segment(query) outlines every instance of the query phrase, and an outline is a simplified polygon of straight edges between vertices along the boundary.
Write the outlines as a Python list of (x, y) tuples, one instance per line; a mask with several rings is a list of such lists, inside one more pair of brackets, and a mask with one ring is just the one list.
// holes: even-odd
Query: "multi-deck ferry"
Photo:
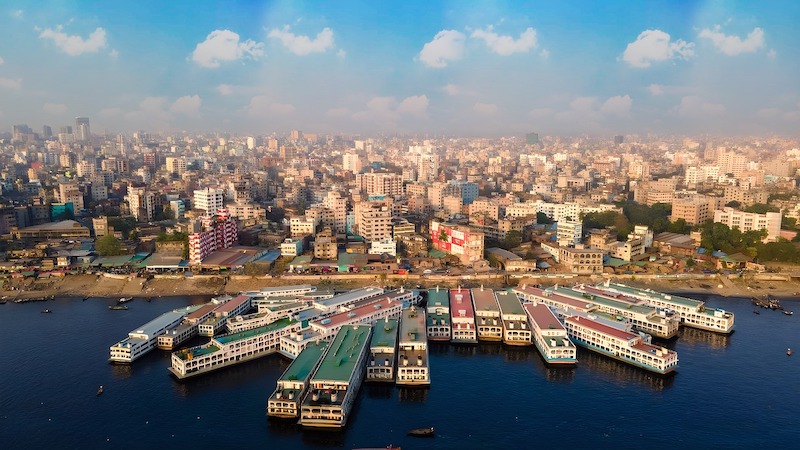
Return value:
[(608, 283), (603, 285), (597, 286), (613, 292), (617, 292), (640, 299), (654, 307), (669, 309), (679, 316), (682, 325), (714, 332), (728, 334), (734, 331), (734, 313), (722, 309), (707, 307), (704, 302), (689, 298), (657, 292), (649, 289), (639, 289), (616, 283)]
[(565, 319), (565, 325), (570, 339), (577, 344), (596, 352), (658, 374), (666, 374), (675, 370), (678, 365), (678, 355), (674, 351), (647, 343), (641, 335), (624, 331), (592, 320), (586, 317), (574, 316)]
[(395, 365), (397, 345), (398, 325), (398, 321), (396, 318), (390, 319), (388, 317), (381, 321), (377, 322), (373, 328), (373, 332), (370, 344), (370, 359), (367, 367), (366, 380), (378, 382), (393, 382), (395, 378)]
[(367, 352), (371, 329), (370, 325), (351, 325), (340, 329), (334, 338), (309, 383), (309, 390), (302, 402), (299, 424), (306, 427), (340, 428), (345, 426), (365, 373), (364, 367), (367, 359)]
[(210, 337), (215, 335), (225, 326), (228, 318), (243, 314), (249, 310), (251, 306), (251, 297), (246, 294), (240, 294), (235, 297), (228, 299), (214, 310), (212, 315), (200, 323), (198, 327), (198, 334), (201, 336), (206, 336)]
[(294, 314), (310, 308), (310, 302), (304, 301), (296, 301), (292, 302), (282, 303), (260, 308), (259, 312), (243, 315), (239, 315), (227, 318), (226, 325), (228, 332), (237, 332), (262, 326), (284, 318), (290, 317)]
[(116, 363), (129, 363), (137, 359), (156, 347), (158, 341), (158, 337), (169, 329), (179, 324), (184, 318), (188, 314), (196, 310), (199, 307), (185, 307), (187, 308), (173, 310), (165, 313), (147, 323), (141, 327), (129, 333), (128, 337), (110, 347), (110, 356), (109, 361)]
[(450, 306), (448, 290), (441, 290), (438, 288), (428, 290), (427, 309), (427, 324), (426, 328), (427, 338), (432, 341), (449, 341), (451, 337), (451, 321)]
[(397, 385), (405, 385), (426, 386), (430, 384), (430, 374), (428, 354), (425, 311), (412, 306), (403, 310), (400, 322), (400, 331), (397, 370)]
[(569, 339), (566, 329), (549, 307), (544, 304), (531, 302), (522, 305), (530, 321), (530, 326), (533, 336), (533, 342), (547, 363), (557, 365), (574, 365), (576, 361), (576, 347)]
[(509, 345), (526, 346), (531, 344), (531, 331), (528, 325), (528, 319), (517, 295), (512, 292), (506, 291), (497, 291), (495, 294), (500, 311), (503, 325), (503, 342)]
[(201, 306), (196, 310), (186, 315), (183, 321), (176, 326), (169, 329), (158, 337), (157, 345), (159, 349), (168, 350), (173, 350), (185, 341), (198, 334), (198, 329), (199, 323), (211, 316), (213, 312), (219, 305), (218, 303), (210, 302)]
[(268, 325), (240, 332), (217, 336), (213, 338), (206, 344), (174, 352), (171, 358), (172, 365), (169, 369), (177, 378), (181, 379), (201, 374), (221, 368), (258, 358), (278, 351), (280, 346), (280, 339), (284, 336), (301, 330), (301, 324), (294, 320), (286, 318)]
[(371, 298), (360, 306), (309, 322), (309, 326), (311, 330), (319, 333), (322, 339), (328, 340), (333, 339), (340, 329), (349, 325), (358, 324), (370, 324), (386, 318), (399, 318), (404, 301), (398, 300), (399, 292), (397, 293), (390, 293)]
[(475, 314), (469, 289), (463, 289), (459, 287), (458, 289), (450, 289), (449, 294), (452, 325), (451, 328), (452, 333), (451, 340), (452, 343), (477, 343), (477, 332), (475, 322)]
[(308, 346), (297, 356), (277, 381), (277, 388), (269, 398), (267, 408), (267, 415), (272, 417), (289, 418), (298, 418), (302, 399), (307, 391), (309, 379), (318, 366), (327, 347), (328, 342), (319, 342)]
[(477, 329), (477, 337), (479, 341), (501, 341), (503, 338), (503, 326), (499, 306), (493, 290), (481, 288), (479, 289), (472, 289), (471, 292), (475, 308), (475, 318)]

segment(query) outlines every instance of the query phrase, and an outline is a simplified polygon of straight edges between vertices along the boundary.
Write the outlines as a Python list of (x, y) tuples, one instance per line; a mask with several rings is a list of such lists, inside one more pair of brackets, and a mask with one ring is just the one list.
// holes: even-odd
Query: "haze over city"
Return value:
[(38, 2), (10, 1), (1, 6), (6, 39), (0, 45), (0, 120), (7, 131), (13, 123), (62, 125), (71, 123), (76, 116), (92, 117), (93, 131), (213, 131), (263, 133), (298, 128), (326, 132), (497, 136), (534, 130), (547, 134), (596, 134), (639, 133), (796, 135), (800, 114), (798, 2), (663, 2), (419, 2), (207, 2), (200, 8), (189, 2)]

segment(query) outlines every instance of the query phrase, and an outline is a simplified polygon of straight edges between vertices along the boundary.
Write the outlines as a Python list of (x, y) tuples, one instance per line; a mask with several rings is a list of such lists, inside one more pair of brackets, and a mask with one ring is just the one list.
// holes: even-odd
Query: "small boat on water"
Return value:
[(753, 310), (753, 313), (756, 314), (760, 314), (760, 311), (758, 310)]
[(128, 306), (126, 305), (110, 305), (108, 308), (111, 310), (128, 310)]
[(434, 427), (424, 427), (422, 428), (418, 428), (412, 429), (408, 431), (407, 435), (417, 437), (433, 437), (435, 432)]
[(40, 312), (46, 314), (52, 313), (53, 312), (49, 309), (45, 309)]
[(786, 354), (788, 355), (786, 356), (790, 356), (792, 355), (792, 351), (791, 348), (787, 348)]
[(123, 297), (118, 300), (118, 303), (120, 303), (120, 304), (128, 302), (132, 300), (134, 298), (130, 297)]
[(793, 311), (788, 311), (784, 310), (783, 313), (783, 314), (791, 316), (792, 314), (793, 316)]
[(104, 390), (102, 385), (100, 385), (97, 391), (97, 396), (99, 396), (103, 394)]

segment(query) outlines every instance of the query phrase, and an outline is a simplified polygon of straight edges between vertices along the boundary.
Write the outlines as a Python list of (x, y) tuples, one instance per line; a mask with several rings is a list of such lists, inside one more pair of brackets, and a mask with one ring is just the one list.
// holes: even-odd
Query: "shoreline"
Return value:
[[(524, 277), (509, 279), (508, 285), (504, 277), (488, 277), (480, 279), (437, 278), (402, 276), (383, 277), (373, 274), (362, 274), (346, 276), (293, 276), (271, 277), (229, 276), (167, 276), (151, 279), (122, 275), (110, 275), (79, 274), (55, 278), (17, 280), (16, 290), (8, 290), (8, 283), (3, 285), (0, 296), (11, 302), (17, 299), (30, 299), (60, 297), (92, 297), (105, 298), (122, 297), (211, 296), (229, 294), (283, 285), (313, 284), (322, 289), (337, 289), (346, 290), (373, 285), (392, 287), (404, 286), (408, 288), (459, 287), (470, 288), (484, 286), (492, 288), (499, 288), (520, 284), (540, 284), (544, 286), (602, 283), (607, 277), (571, 276), (566, 274), (561, 277)], [(628, 285), (681, 295), (710, 294), (726, 297), (742, 297), (746, 298), (770, 295), (780, 298), (800, 298), (800, 282), (774, 277), (770, 279), (736, 278), (714, 276), (696, 279), (647, 278), (648, 277), (611, 277), (613, 281)]]

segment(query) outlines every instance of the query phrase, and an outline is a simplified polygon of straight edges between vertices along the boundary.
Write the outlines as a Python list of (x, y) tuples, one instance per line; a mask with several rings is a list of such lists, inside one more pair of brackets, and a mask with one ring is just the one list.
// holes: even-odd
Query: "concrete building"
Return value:
[(380, 200), (378, 201), (364, 201), (356, 203), (354, 210), (355, 218), (355, 233), (363, 237), (367, 242), (378, 241), (392, 237), (392, 200)]
[(558, 262), (563, 265), (569, 272), (577, 274), (591, 274), (602, 273), (602, 258), (603, 254), (601, 251), (592, 249), (584, 249), (561, 247), (558, 250), (559, 255)]
[(430, 235), (434, 248), (456, 256), (460, 259), (461, 263), (465, 265), (469, 265), (483, 259), (484, 255), (484, 233), (473, 228), (432, 220), (430, 224)]
[(583, 230), (582, 227), (582, 222), (573, 220), (574, 221), (563, 220), (557, 221), (557, 240), (560, 246), (576, 245), (581, 243)]
[(286, 257), (295, 257), (302, 254), (304, 250), (303, 247), (303, 239), (297, 239), (287, 238), (282, 242), (280, 247), (281, 251), (281, 256)]
[(238, 242), (238, 225), (229, 215), (227, 210), (223, 209), (218, 209), (214, 217), (206, 216), (201, 218), (201, 225), (203, 231), (190, 234), (189, 239), (189, 260), (191, 265), (198, 265), (209, 255), (216, 250), (229, 248)]
[(688, 225), (694, 225), (701, 224), (712, 218), (711, 213), (714, 209), (709, 199), (704, 196), (694, 196), (675, 199), (672, 204), (672, 213), (669, 221), (674, 221), (680, 219), (684, 219)]
[(336, 260), (338, 256), (338, 248), (335, 235), (330, 228), (326, 228), (315, 236), (314, 247), (314, 257), (318, 259), (327, 260)]
[(767, 230), (767, 235), (764, 242), (774, 242), (780, 234), (781, 218), (781, 213), (777, 212), (769, 212), (762, 214), (743, 212), (730, 207), (726, 207), (721, 210), (714, 211), (714, 222), (724, 224), (731, 228), (738, 227), (740, 231), (745, 232), (753, 230)]
[(206, 211), (206, 215), (209, 215), (218, 210), (224, 208), (224, 193), (222, 189), (206, 188), (194, 191), (193, 208)]
[(367, 195), (374, 195), (399, 196), (403, 194), (403, 183), (402, 176), (394, 173), (365, 173), (356, 175), (356, 185), (358, 189), (367, 193)]
[(370, 248), (368, 253), (373, 254), (388, 254), (396, 257), (397, 251), (397, 242), (392, 239), (388, 238), (383, 240), (371, 242)]
[(181, 157), (166, 157), (165, 160), (166, 168), (167, 172), (171, 174), (182, 175), (187, 169), (187, 164), (185, 159)]

